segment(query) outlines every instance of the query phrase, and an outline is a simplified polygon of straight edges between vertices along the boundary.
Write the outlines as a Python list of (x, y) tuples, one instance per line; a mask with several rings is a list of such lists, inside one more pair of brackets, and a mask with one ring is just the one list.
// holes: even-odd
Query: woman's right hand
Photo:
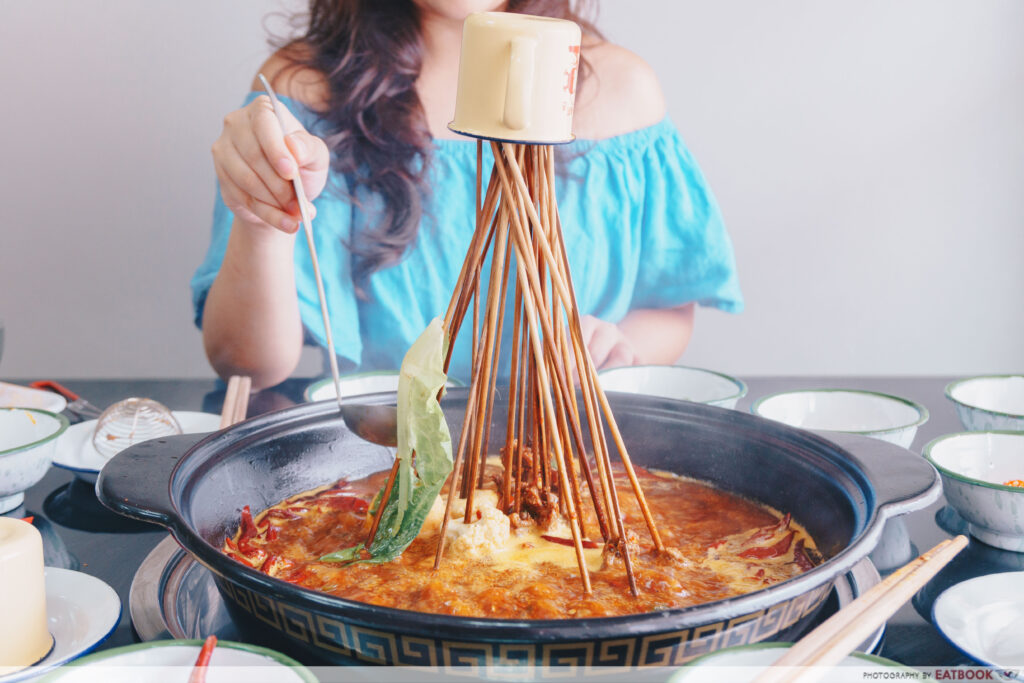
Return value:
[[(325, 187), (329, 166), (329, 151), (324, 141), (306, 131), (298, 120), (285, 108), (285, 134), (277, 119), (268, 96), (262, 94), (245, 107), (225, 116), (223, 131), (211, 149), (224, 203), (239, 219), (248, 224), (270, 226), (286, 233), (295, 233), (300, 225), (300, 213), (292, 181), (296, 173), (300, 173), (307, 200), (311, 202)], [(310, 203), (311, 216), (315, 210)]]

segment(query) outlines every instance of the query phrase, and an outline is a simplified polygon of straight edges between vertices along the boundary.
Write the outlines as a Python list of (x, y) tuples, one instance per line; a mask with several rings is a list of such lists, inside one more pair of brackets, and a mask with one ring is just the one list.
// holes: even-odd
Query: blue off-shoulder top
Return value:
[[(556, 182), (558, 207), (580, 312), (615, 323), (632, 309), (672, 307), (690, 302), (738, 313), (743, 307), (732, 245), (715, 200), (701, 172), (669, 118), (646, 128), (602, 140), (577, 140), (564, 146), (563, 163)], [(364, 298), (356, 297), (349, 241), (373, 221), (375, 202), (332, 170), (326, 190), (315, 201), (317, 212), (313, 227), (331, 318), (334, 342), (341, 366), (351, 372), (398, 368), (407, 349), (432, 319), (445, 313), (474, 229), (476, 143), (470, 140), (435, 140), (427, 172), (429, 189), (417, 238), (400, 262), (371, 275)], [(206, 296), (221, 266), (233, 218), (217, 193), (209, 249), (191, 281), (196, 324), (200, 326)], [(308, 340), (327, 346), (308, 247), (300, 235), (295, 244), (295, 273), (300, 312)], [(470, 374), (470, 334), (457, 338), (449, 375), (465, 382)], [(311, 133), (323, 132), (318, 115), (294, 100), (280, 98)], [(503, 348), (511, 349), (511, 305), (506, 307)], [(484, 145), (485, 180), (492, 160), (488, 146)], [(250, 93), (247, 103), (259, 94)]]

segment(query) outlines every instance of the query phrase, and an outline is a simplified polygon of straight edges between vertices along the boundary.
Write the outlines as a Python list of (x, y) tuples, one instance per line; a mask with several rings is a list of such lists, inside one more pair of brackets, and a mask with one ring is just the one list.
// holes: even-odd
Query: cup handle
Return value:
[(518, 36), (512, 39), (510, 44), (509, 65), (503, 119), (504, 125), (513, 130), (522, 130), (529, 127), (532, 102), (534, 67), (537, 42), (534, 38)]

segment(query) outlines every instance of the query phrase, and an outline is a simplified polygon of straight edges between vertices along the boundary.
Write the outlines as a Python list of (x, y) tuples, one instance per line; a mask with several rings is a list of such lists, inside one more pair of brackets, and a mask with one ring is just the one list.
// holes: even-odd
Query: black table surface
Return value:
[[(129, 590), (135, 572), (148, 553), (168, 534), (159, 528), (125, 523), (121, 529), (98, 525), (102, 530), (90, 530), (88, 514), (76, 512), (69, 518), (63, 508), (55, 506), (55, 493), (67, 492), (72, 473), (54, 467), (26, 495), (25, 505), (11, 514), (31, 514), (49, 524), (83, 571), (102, 579), (116, 590), (122, 601), (122, 619), (116, 631), (101, 647), (108, 648), (137, 642), (128, 613)], [(916, 597), (917, 608), (909, 602), (889, 621), (881, 655), (914, 666), (947, 666), (970, 663), (918, 612), (930, 613), (930, 603), (942, 588), (975, 575), (1024, 569), (1024, 554), (1001, 551), (972, 540), (957, 566), (943, 571)], [(837, 387), (877, 391), (905, 397), (923, 404), (930, 412), (930, 420), (919, 428), (911, 449), (918, 453), (934, 437), (963, 430), (952, 405), (944, 396), (944, 387), (952, 378), (930, 377), (766, 377), (746, 379), (750, 390), (736, 408), (747, 411), (754, 400), (772, 393), (802, 388)], [(219, 413), (224, 395), (224, 384), (217, 380), (66, 380), (61, 382), (100, 408), (132, 395), (154, 398), (173, 409)], [(905, 520), (913, 546), (922, 552), (951, 535), (937, 524), (937, 515), (948, 512), (943, 499), (925, 509), (909, 514)], [(301, 403), (303, 391), (311, 380), (293, 379), (251, 396), (249, 416)]]

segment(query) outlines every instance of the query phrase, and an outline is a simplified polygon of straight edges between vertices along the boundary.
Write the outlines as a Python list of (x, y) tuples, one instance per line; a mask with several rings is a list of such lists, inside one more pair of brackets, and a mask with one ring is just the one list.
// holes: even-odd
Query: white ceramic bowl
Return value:
[(45, 475), (51, 464), (57, 438), (67, 429), (69, 422), (64, 416), (46, 411), (30, 408), (0, 408), (0, 513), (12, 510), (20, 505), (24, 498), (24, 491), (36, 483)]
[(945, 394), (954, 404), (964, 428), (968, 430), (1001, 430), (1024, 431), (1024, 375), (1002, 375), (1000, 376), (981, 376), (955, 381), (946, 386)]
[(600, 384), (605, 391), (645, 394), (659, 397), (696, 402), (730, 408), (734, 408), (738, 400), (747, 393), (747, 385), (740, 380), (721, 373), (703, 369), (684, 366), (652, 365), (638, 365), (605, 370), (598, 373)]
[[(793, 643), (771, 642), (731, 647), (716, 651), (696, 658), (687, 663), (669, 678), (669, 683), (721, 683), (725, 681), (736, 683), (752, 681), (786, 653)], [(872, 655), (856, 652), (843, 659), (838, 666), (823, 674), (821, 680), (833, 682), (876, 680), (884, 680), (888, 678), (905, 678), (906, 676), (892, 675), (897, 671), (920, 674), (897, 662)], [(929, 680), (922, 675), (909, 680)], [(880, 672), (889, 672), (888, 676)]]
[(906, 448), (910, 447), (919, 426), (928, 420), (929, 414), (926, 408), (908, 399), (870, 391), (835, 389), (812, 389), (778, 393), (761, 398), (754, 403), (751, 409), (755, 414), (799, 428), (853, 433), (877, 438)]
[[(49, 677), (47, 682), (76, 683), (93, 683), (100, 680), (105, 683), (146, 681), (150, 683), (178, 683), (188, 680), (203, 643), (199, 640), (159, 640), (109, 649), (80, 659)], [(207, 683), (222, 683), (230, 681), (297, 683), (316, 683), (317, 679), (310, 670), (293, 659), (268, 648), (236, 642), (219, 640), (212, 654), (206, 673)]]
[[(363, 395), (388, 392), (393, 393), (398, 391), (399, 371), (376, 371), (341, 376), (339, 384), (343, 399)], [(336, 395), (332, 377), (328, 377), (317, 381), (309, 385), (304, 392), (304, 397), (307, 402), (311, 402), (334, 399)], [(453, 387), (463, 386), (460, 382), (453, 379), (449, 379), (446, 386)]]
[(66, 408), (67, 402), (63, 396), (51, 391), (41, 390), (5, 382), (0, 382), (0, 407), (22, 407), (35, 408), (55, 413), (60, 413)]
[(943, 489), (948, 502), (968, 523), (971, 534), (986, 543), (1004, 549), (1019, 552), (1024, 551), (1024, 488), (1006, 486), (1002, 483), (1012, 480), (1024, 480), (1024, 432), (975, 431), (952, 434), (934, 439), (925, 448), (923, 454), (939, 471), (943, 481)]

